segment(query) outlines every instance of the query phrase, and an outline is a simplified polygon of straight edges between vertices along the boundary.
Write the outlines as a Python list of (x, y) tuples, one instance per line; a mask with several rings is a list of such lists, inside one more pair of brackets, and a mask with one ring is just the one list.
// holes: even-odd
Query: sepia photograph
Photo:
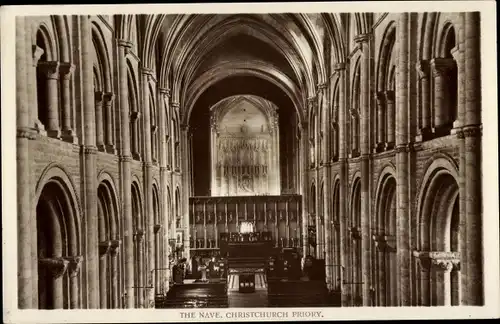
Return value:
[(2, 40), (2, 168), (4, 317), (7, 323), (112, 322), (165, 322), (437, 318), (499, 318), (499, 278), (498, 154), (495, 3), (490, 1), (384, 2), (364, 2), (132, 5), (8, 6), (0, 9)]

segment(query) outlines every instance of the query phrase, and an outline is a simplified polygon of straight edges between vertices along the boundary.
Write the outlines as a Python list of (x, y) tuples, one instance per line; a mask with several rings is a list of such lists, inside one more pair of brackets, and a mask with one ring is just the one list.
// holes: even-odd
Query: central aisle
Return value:
[(240, 293), (238, 288), (239, 286), (239, 277), (237, 274), (229, 275), (228, 282), (228, 307), (233, 308), (254, 307), (252, 308), (268, 307), (268, 297), (267, 284), (265, 274), (261, 273), (255, 273), (255, 284), (256, 288), (254, 293)]

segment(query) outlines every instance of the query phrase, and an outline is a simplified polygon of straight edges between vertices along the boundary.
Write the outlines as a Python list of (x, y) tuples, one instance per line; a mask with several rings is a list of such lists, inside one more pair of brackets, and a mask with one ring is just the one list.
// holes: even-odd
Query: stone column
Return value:
[(53, 258), (45, 258), (39, 259), (39, 265), (47, 269), (52, 276), (52, 304), (54, 309), (62, 309), (64, 305), (64, 297), (62, 283), (62, 277), (66, 271), (69, 263), (70, 262), (60, 257), (55, 257)]
[(131, 46), (130, 42), (123, 40), (118, 40), (118, 52), (117, 54), (119, 71), (119, 86), (120, 124), (120, 173), (122, 193), (123, 227), (123, 240), (124, 244), (123, 249), (124, 274), (125, 276), (124, 285), (125, 303), (124, 307), (131, 308), (135, 307), (134, 283), (135, 279), (134, 266), (134, 258), (133, 229), (131, 191), (131, 174), (130, 165), (131, 161), (130, 140), (129, 102), (128, 93), (128, 82), (126, 56)]
[(345, 265), (345, 255), (346, 225), (347, 189), (348, 178), (347, 171), (347, 152), (346, 148), (347, 144), (346, 127), (346, 102), (345, 98), (346, 84), (346, 63), (337, 63), (335, 66), (335, 71), (338, 75), (339, 81), (339, 86), (338, 90), (339, 94), (338, 132), (339, 140), (339, 145), (338, 149), (340, 169), (339, 174), (340, 185), (339, 192), (339, 223), (340, 229), (338, 233), (340, 245), (338, 248), (340, 251), (339, 269), (340, 273), (340, 288), (342, 297), (342, 307), (346, 304), (346, 293), (343, 285)]
[(136, 247), (138, 251), (138, 276), (137, 285), (134, 291), (137, 291), (138, 298), (137, 302), (140, 309), (145, 307), (144, 302), (145, 302), (144, 297), (145, 297), (144, 290), (145, 292), (144, 273), (145, 265), (144, 248), (143, 244), (144, 240), (144, 234), (145, 234), (143, 229), (138, 229), (135, 234), (136, 243)]
[(118, 259), (120, 244), (121, 242), (118, 240), (110, 240), (110, 248), (109, 252), (110, 258), (110, 267), (111, 295), (110, 293), (111, 299), (111, 305), (107, 305), (111, 308), (115, 309), (120, 308), (119, 284), (118, 278), (120, 270)]
[(62, 106), (61, 112), (62, 114), (61, 118), (62, 120), (62, 138), (66, 141), (72, 143), (76, 143), (77, 139), (73, 129), (72, 120), (72, 113), (71, 96), (70, 87), (72, 78), (72, 74), (75, 68), (74, 64), (68, 62), (60, 63), (59, 70), (61, 74), (61, 84)]
[(409, 112), (408, 93), (408, 87), (409, 71), (408, 67), (409, 55), (409, 13), (400, 13), (397, 25), (399, 48), (397, 71), (396, 88), (397, 98), (396, 121), (396, 167), (397, 189), (397, 253), (399, 276), (399, 306), (411, 306), (411, 270), (410, 247), (410, 224), (409, 205), (408, 170), (409, 170), (407, 145), (408, 141), (408, 116)]
[[(166, 136), (167, 132), (166, 128), (168, 122), (166, 112), (168, 106), (170, 91), (164, 88), (159, 88), (158, 105), (159, 118), (160, 150), (160, 187), (162, 195), (160, 199), (161, 203), (161, 218), (163, 221), (163, 244), (164, 248), (163, 255), (164, 253), (163, 261), (161, 268), (165, 269), (169, 268), (168, 250), (169, 219), (170, 213), (168, 209), (167, 192), (168, 183), (167, 164), (167, 143)], [(169, 286), (168, 281), (168, 270), (161, 270), (161, 284), (165, 293), (167, 292)]]
[(371, 258), (370, 205), (370, 137), (371, 130), (370, 123), (370, 46), (371, 34), (364, 34), (356, 37), (356, 41), (362, 48), (360, 91), (360, 114), (361, 130), (360, 134), (361, 158), (361, 224), (362, 238), (361, 242), (362, 246), (361, 266), (362, 272), (363, 290), (363, 305), (368, 306), (371, 304), (370, 299), (370, 266)]
[(114, 123), (115, 123), (114, 116), (114, 108), (113, 104), (114, 96), (112, 92), (107, 92), (103, 94), (103, 107), (104, 111), (103, 116), (105, 116), (104, 120), (106, 121), (106, 125), (104, 126), (105, 130), (105, 137), (104, 141), (106, 153), (115, 154), (116, 152), (114, 140), (114, 134), (115, 130)]
[(420, 294), (420, 298), (417, 305), (420, 306), (430, 306), (430, 280), (431, 262), (429, 258), (425, 252), (414, 251), (413, 254), (416, 259), (420, 269), (420, 280), (419, 284)]
[(61, 134), (59, 119), (59, 98), (58, 94), (59, 78), (59, 62), (48, 62), (44, 61), (38, 63), (39, 68), (44, 72), (47, 78), (47, 123), (46, 127), (48, 136), (56, 138), (60, 138)]
[(430, 91), (429, 68), (429, 62), (426, 60), (420, 60), (416, 65), (417, 70), (420, 83), (420, 101), (421, 117), (420, 132), (421, 140), (427, 140), (432, 131), (431, 115), (431, 96)]
[(100, 91), (98, 91), (94, 93), (95, 103), (95, 113), (96, 141), (97, 147), (99, 151), (104, 151), (105, 149), (104, 145), (103, 126), (103, 113), (102, 109), (103, 103), (103, 93)]
[[(34, 128), (37, 132), (46, 136), (45, 127), (39, 120), (38, 113), (38, 106), (37, 83), (37, 66), (40, 59), (44, 52), (41, 48), (36, 45), (32, 45), (32, 47), (26, 49), (31, 53), (32, 59), (31, 64), (28, 69), (28, 80), (27, 85), (28, 89), (30, 106), (29, 110), (30, 118), (29, 126)], [(27, 39), (26, 42), (28, 48), (32, 42), (31, 36), (32, 38), (33, 28), (32, 23), (28, 23), (26, 28), (27, 32), (25, 34)], [(28, 61), (30, 60), (26, 58)]]
[(395, 113), (395, 95), (394, 91), (386, 91), (385, 95), (386, 99), (387, 111), (387, 149), (393, 149), (395, 145), (395, 122), (396, 118)]
[(454, 64), (453, 59), (439, 58), (435, 58), (430, 61), (434, 79), (434, 132), (440, 134), (442, 128), (446, 128), (450, 122), (449, 118), (450, 114), (450, 110), (449, 95), (446, 83), (447, 77)]
[(78, 273), (79, 275), (81, 265), (83, 260), (83, 256), (71, 256), (64, 259), (68, 261), (68, 268), (67, 270), (69, 275), (70, 287), (70, 300), (69, 305), (70, 309), (76, 309), (80, 308), (80, 295), (79, 278)]
[[(302, 121), (300, 132), (300, 138), (302, 142), (301, 147), (302, 147), (301, 170), (301, 185), (303, 201), (302, 202), (302, 255), (303, 257), (307, 256), (309, 243), (308, 242), (308, 231), (309, 207), (309, 192), (308, 177), (309, 155), (308, 125), (306, 121)], [(307, 109), (304, 114), (304, 116), (307, 116)]]
[(465, 168), (466, 180), (466, 200), (467, 266), (467, 305), (475, 306), (484, 305), (483, 248), (483, 239), (477, 239), (482, 237), (483, 222), (482, 195), (481, 147), (482, 143), (481, 124), (481, 78), (480, 74), (481, 68), (480, 43), (480, 14), (476, 12), (466, 12), (465, 17), (465, 74), (467, 78), (466, 86), (465, 119), (464, 127), (466, 158)]
[[(37, 290), (32, 289), (37, 286), (32, 283), (37, 281), (32, 275), (32, 257), (37, 254), (32, 254), (32, 238), (34, 233), (32, 233), (32, 198), (30, 195), (31, 182), (30, 173), (29, 139), (34, 138), (30, 130), (29, 119), (29, 107), (27, 87), (27, 70), (25, 45), (26, 45), (24, 36), (26, 17), (16, 17), (16, 89), (17, 133), (17, 198), (17, 216), (18, 252), (18, 306), (21, 310), (39, 306), (33, 303), (33, 294), (37, 295)], [(36, 242), (36, 235), (34, 239)]]
[[(149, 287), (153, 287), (155, 280), (155, 241), (154, 226), (155, 224), (153, 206), (153, 198), (152, 155), (152, 140), (151, 131), (150, 100), (149, 81), (152, 75), (152, 71), (147, 68), (141, 68), (142, 80), (143, 115), (144, 142), (144, 170), (145, 180), (144, 185), (146, 219), (147, 258), (148, 262), (146, 267), (147, 271), (147, 280), (146, 285)], [(146, 289), (147, 297), (145, 307), (148, 308), (154, 304), (154, 288)]]
[(91, 37), (91, 29), (90, 20), (88, 15), (81, 15), (80, 20), (81, 46), (81, 68), (82, 88), (81, 99), (82, 97), (83, 123), (85, 128), (83, 148), (84, 172), (85, 204), (84, 210), (86, 222), (86, 258), (85, 269), (87, 280), (87, 289), (86, 293), (87, 301), (87, 308), (99, 308), (99, 277), (98, 232), (97, 191), (96, 158), (95, 117), (95, 110), (93, 98), (93, 77), (91, 55), (93, 48)]
[[(189, 216), (189, 194), (190, 196), (189, 188), (190, 172), (192, 172), (189, 167), (190, 163), (190, 149), (188, 144), (189, 136), (189, 125), (183, 124), (181, 125), (180, 148), (179, 156), (175, 158), (183, 162), (182, 167), (178, 162), (178, 166), (182, 168), (181, 179), (182, 181), (181, 200), (179, 208), (181, 214), (182, 220), (182, 224), (184, 235), (183, 240), (184, 238), (183, 246), (184, 244), (184, 257), (190, 260), (190, 234), (189, 227), (190, 229)], [(181, 156), (183, 157), (181, 160)]]
[(377, 108), (377, 144), (376, 151), (380, 152), (385, 149), (386, 141), (386, 136), (385, 132), (386, 126), (386, 109), (385, 94), (382, 92), (378, 92), (376, 96)]
[(107, 274), (108, 266), (108, 257), (111, 247), (111, 241), (104, 241), (99, 243), (99, 254), (100, 258), (99, 267), (99, 273), (100, 307), (101, 309), (105, 309), (109, 306), (107, 302), (108, 292), (107, 290), (108, 286)]

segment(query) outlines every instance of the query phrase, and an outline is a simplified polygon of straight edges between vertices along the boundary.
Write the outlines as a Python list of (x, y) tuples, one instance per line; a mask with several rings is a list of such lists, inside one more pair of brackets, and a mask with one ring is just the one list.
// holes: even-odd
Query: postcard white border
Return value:
[[(2, 158), (3, 286), (4, 318), (7, 323), (47, 323), (122, 322), (186, 322), (300, 320), (424, 319), (495, 318), (500, 317), (499, 272), (498, 160), (497, 91), (496, 67), (497, 63), (496, 42), (496, 4), (492, 1), (439, 1), (391, 2), (373, 1), (367, 2), (321, 3), (317, 2), (299, 3), (256, 3), (152, 4), (30, 6), (4, 6), (0, 8), (1, 28), (2, 125)], [(239, 12), (260, 13), (300, 12), (304, 13), (323, 12), (362, 12), (480, 11), (482, 20), (481, 37), (482, 74), (483, 162), (484, 254), (485, 263), (484, 277), (486, 305), (482, 307), (389, 307), (327, 308), (295, 309), (291, 308), (227, 309), (217, 310), (223, 318), (201, 319), (198, 314), (208, 309), (188, 310), (143, 309), (139, 310), (61, 310), (53, 311), (31, 310), (17, 310), (17, 261), (16, 202), (15, 109), (15, 25), (14, 20), (16, 15), (87, 14), (95, 15), (154, 13), (172, 14), (177, 13), (235, 13)], [(323, 317), (251, 318), (227, 318), (225, 314), (232, 312), (270, 311), (303, 312), (308, 311), (321, 311)], [(196, 319), (181, 318), (181, 311), (194, 311), (198, 315)]]

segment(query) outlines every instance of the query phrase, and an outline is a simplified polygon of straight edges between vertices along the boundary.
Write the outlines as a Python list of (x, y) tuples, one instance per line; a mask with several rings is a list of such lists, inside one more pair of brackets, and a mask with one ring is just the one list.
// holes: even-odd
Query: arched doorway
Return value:
[(63, 183), (53, 178), (46, 183), (41, 191), (36, 208), (38, 272), (38, 309), (61, 309), (76, 308), (80, 307), (79, 292), (79, 284), (78, 275), (82, 257), (78, 255), (79, 251), (79, 239), (77, 223), (75, 225), (75, 204)]
[(117, 203), (109, 182), (105, 180), (98, 185), (98, 213), (99, 263), (100, 308), (104, 309), (109, 308), (119, 308), (119, 271), (120, 273), (118, 255), (120, 243), (118, 239), (117, 208)]
[(388, 174), (383, 178), (380, 191), (378, 192), (377, 201), (376, 231), (372, 237), (375, 252), (373, 256), (374, 260), (373, 279), (374, 285), (373, 306), (398, 306), (398, 298), (397, 279), (398, 271), (397, 267), (396, 240), (396, 226), (397, 222), (396, 215), (396, 180), (392, 175)]
[(447, 306), (460, 304), (460, 264), (459, 241), (459, 189), (455, 174), (443, 168), (433, 171), (426, 182), (421, 196), (420, 207), (420, 214), (421, 224), (419, 236), (420, 240), (420, 251), (414, 253), (420, 263), (420, 285), (419, 289), (420, 303), (424, 306)]

